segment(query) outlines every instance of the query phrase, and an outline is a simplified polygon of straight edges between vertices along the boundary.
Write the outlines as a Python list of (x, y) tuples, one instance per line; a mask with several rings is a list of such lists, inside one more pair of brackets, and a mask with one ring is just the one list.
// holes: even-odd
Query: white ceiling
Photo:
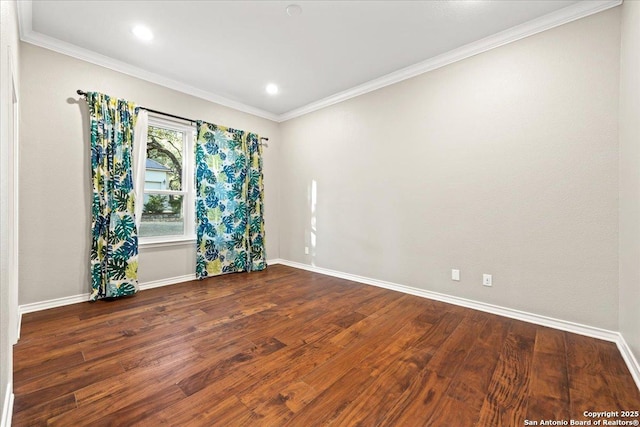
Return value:
[[(622, 0), (535, 0), (373, 1), (128, 1), (19, 1), (21, 37), (25, 41), (43, 46), (274, 120), (283, 120), (403, 79), (505, 43), (619, 4)], [(139, 42), (131, 33), (132, 26), (139, 23), (146, 24), (156, 36), (151, 43)], [(300, 16), (287, 16), (286, 6), (297, 3), (303, 8)], [(273, 97), (265, 92), (265, 85), (270, 82), (277, 84), (281, 91)]]

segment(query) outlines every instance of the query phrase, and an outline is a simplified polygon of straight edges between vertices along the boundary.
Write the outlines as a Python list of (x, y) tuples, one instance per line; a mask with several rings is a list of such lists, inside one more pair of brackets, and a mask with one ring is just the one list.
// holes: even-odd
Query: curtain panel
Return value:
[(132, 173), (135, 196), (135, 200), (140, 202), (135, 202), (135, 216), (136, 230), (140, 229), (142, 215), (144, 207), (144, 192), (146, 168), (148, 128), (148, 111), (139, 108), (135, 121), (132, 155)]
[(131, 295), (137, 292), (138, 248), (138, 240), (134, 209), (135, 196), (132, 175), (132, 147), (135, 121), (137, 109), (133, 103), (94, 92), (88, 92), (86, 96), (90, 114), (91, 161), (93, 194), (92, 207), (92, 241), (90, 262), (92, 285), (91, 300)]
[(199, 121), (197, 125), (196, 156), (196, 199), (197, 247), (196, 276), (200, 279), (211, 276), (234, 272), (263, 270), (266, 266), (264, 235), (262, 158), (259, 135)]

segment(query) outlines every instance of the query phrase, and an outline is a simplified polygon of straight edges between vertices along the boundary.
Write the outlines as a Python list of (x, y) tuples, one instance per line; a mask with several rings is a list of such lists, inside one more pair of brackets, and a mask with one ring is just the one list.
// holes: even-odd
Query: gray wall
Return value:
[(640, 1), (626, 1), (622, 7), (622, 35), (621, 58), (620, 99), (620, 218), (620, 275), (619, 282), (620, 304), (619, 323), (620, 331), (631, 348), (637, 360), (640, 360), (640, 312), (638, 308), (640, 303)]
[[(281, 208), (280, 254), (282, 258), (613, 330), (618, 330), (618, 105), (620, 44), (619, 7), (504, 46), (405, 81), (281, 124)], [(481, 286), (482, 273), (493, 273), (493, 288)], [(451, 268), (461, 269), (462, 281), (450, 281)], [(304, 255), (304, 246), (311, 246), (310, 255)]]
[(4, 406), (11, 392), (13, 359), (12, 351), (17, 323), (17, 302), (15, 297), (17, 292), (17, 278), (15, 268), (15, 240), (12, 236), (13, 229), (15, 229), (14, 200), (15, 193), (13, 189), (16, 180), (10, 164), (13, 160), (9, 147), (13, 140), (10, 130), (13, 126), (12, 114), (10, 112), (13, 108), (13, 79), (15, 79), (16, 89), (19, 93), (19, 83), (18, 60), (19, 50), (16, 6), (15, 2), (4, 1), (0, 3), (0, 409), (0, 416), (10, 409)]
[[(22, 88), (22, 121), (21, 134), (22, 154), (20, 166), (20, 208), (21, 214), (20, 305), (87, 293), (90, 285), (88, 269), (90, 213), (90, 167), (88, 150), (87, 119), (88, 110), (84, 102), (78, 102), (77, 89), (99, 91), (162, 111), (255, 132), (270, 138), (269, 148), (264, 150), (265, 216), (267, 257), (278, 258), (278, 159), (279, 131), (277, 123), (225, 107), (117, 72), (28, 44), (22, 44), (21, 60)], [(190, 274), (195, 272), (194, 244), (177, 247), (141, 249), (139, 278), (141, 283)]]
[[(287, 259), (614, 330), (620, 329), (638, 357), (640, 321), (633, 301), (639, 301), (640, 199), (638, 124), (638, 3), (628, 2), (623, 6), (562, 26), (279, 125), (113, 71), (27, 44), (22, 46), (22, 115), (20, 304), (88, 293), (89, 164), (85, 105), (77, 103), (76, 89), (98, 90), (162, 110), (269, 135), (270, 147), (265, 150), (267, 257)], [(192, 273), (194, 261), (192, 246), (142, 249), (140, 282), (166, 279)], [(494, 287), (481, 287), (482, 272), (494, 274)], [(450, 268), (462, 269), (462, 281), (450, 281)], [(622, 70), (620, 66), (620, 15), (623, 10)]]

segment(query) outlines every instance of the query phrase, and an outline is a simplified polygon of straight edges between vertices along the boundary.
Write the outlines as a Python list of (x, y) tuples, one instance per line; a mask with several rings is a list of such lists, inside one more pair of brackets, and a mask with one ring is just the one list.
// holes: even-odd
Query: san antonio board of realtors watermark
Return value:
[(555, 420), (551, 419), (530, 420), (524, 419), (524, 426), (640, 426), (640, 411), (634, 410), (632, 411), (584, 411), (583, 415), (586, 419), (579, 420), (577, 419), (559, 419)]

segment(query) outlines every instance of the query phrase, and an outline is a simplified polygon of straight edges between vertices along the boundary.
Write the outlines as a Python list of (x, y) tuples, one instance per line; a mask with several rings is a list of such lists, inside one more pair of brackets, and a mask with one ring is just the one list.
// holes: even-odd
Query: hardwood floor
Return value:
[(60, 426), (214, 426), (311, 426), (332, 424), (338, 426), (523, 426), (526, 420), (584, 420), (583, 411), (640, 410), (640, 394), (614, 344), (417, 297), (278, 265), (258, 273), (230, 275), (144, 291), (128, 299), (80, 304), (24, 315), (20, 340), (15, 349), (13, 426), (51, 425)]

